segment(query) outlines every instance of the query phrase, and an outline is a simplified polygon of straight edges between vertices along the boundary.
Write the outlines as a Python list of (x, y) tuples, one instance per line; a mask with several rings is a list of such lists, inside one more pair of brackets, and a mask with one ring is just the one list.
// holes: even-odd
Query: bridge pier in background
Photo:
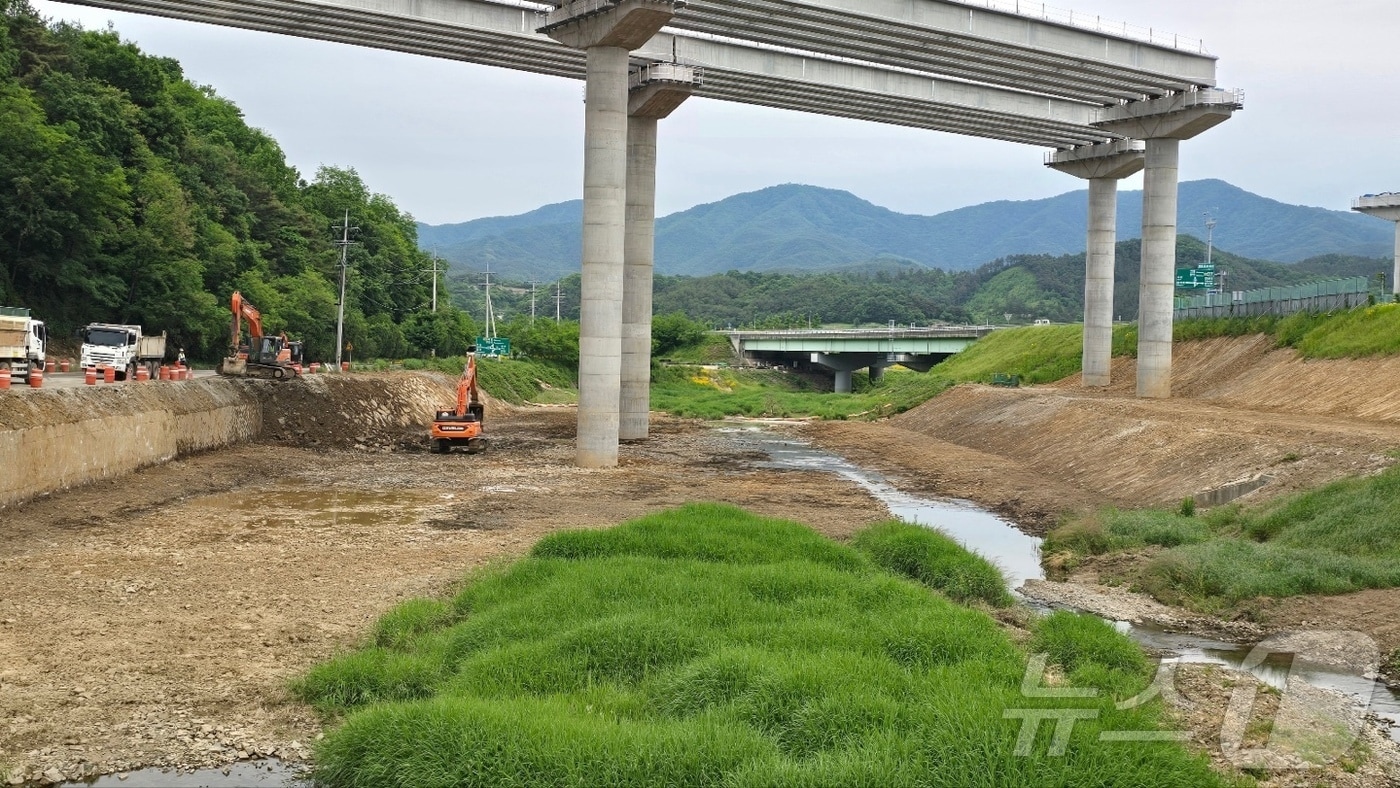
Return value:
[(629, 51), (645, 44), (675, 14), (673, 2), (654, 0), (626, 0), (601, 10), (588, 0), (576, 0), (552, 11), (539, 31), (564, 44), (586, 52), (583, 233), (581, 279), (579, 389), (576, 463), (585, 468), (617, 466), (620, 416), (626, 206)]
[(654, 254), (655, 198), (658, 121), (666, 117), (688, 98), (696, 81), (693, 67), (662, 63), (635, 69), (629, 77), (624, 258), (624, 280), (622, 304), (619, 437), (623, 440), (642, 439), (649, 435), (649, 394)]
[(1046, 161), (1048, 167), (1089, 181), (1088, 231), (1086, 250), (1082, 360), (1082, 386), (1087, 387), (1102, 387), (1110, 384), (1113, 307), (1116, 253), (1116, 216), (1118, 181), (1139, 172), (1144, 166), (1144, 143), (1132, 139), (1081, 148), (1055, 152)]
[(1242, 105), (1239, 93), (1212, 88), (1172, 94), (1162, 98), (1119, 105), (1101, 110), (1095, 126), (1145, 142), (1142, 249), (1139, 301), (1139, 335), (1137, 369), (1137, 396), (1144, 398), (1170, 398), (1171, 389), (1174, 281), (1176, 260), (1178, 175), (1180, 142), (1193, 137), (1229, 119)]
[(1396, 223), (1395, 252), (1393, 266), (1391, 287), (1396, 300), (1400, 300), (1400, 193), (1388, 192), (1383, 194), (1363, 196), (1354, 201), (1352, 210)]

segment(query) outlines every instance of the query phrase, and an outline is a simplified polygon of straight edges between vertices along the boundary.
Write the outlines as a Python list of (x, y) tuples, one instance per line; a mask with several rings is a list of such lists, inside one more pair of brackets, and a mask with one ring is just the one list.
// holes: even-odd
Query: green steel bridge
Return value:
[(849, 393), (852, 389), (852, 372), (867, 367), (873, 380), (878, 380), (886, 367), (898, 365), (924, 373), (951, 355), (960, 352), (995, 328), (987, 326), (937, 326), (920, 328), (748, 331), (741, 330), (725, 331), (736, 355), (744, 364), (780, 366), (801, 369), (821, 368), (834, 372), (836, 393)]

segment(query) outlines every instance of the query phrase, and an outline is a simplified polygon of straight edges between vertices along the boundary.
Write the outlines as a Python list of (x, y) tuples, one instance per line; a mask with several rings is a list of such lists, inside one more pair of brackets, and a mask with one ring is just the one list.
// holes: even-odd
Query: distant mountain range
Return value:
[[(847, 270), (873, 263), (881, 267), (920, 266), (955, 271), (975, 269), (991, 261), (1016, 254), (1072, 254), (1084, 251), (1088, 191), (1080, 190), (1041, 200), (990, 202), (930, 216), (901, 214), (869, 203), (848, 192), (789, 183), (738, 195), (659, 218), (656, 231), (657, 273), (701, 276), (730, 270), (796, 272)], [(1219, 222), (1214, 231), (1214, 245), (1248, 258), (1290, 263), (1327, 254), (1375, 257), (1389, 255), (1393, 247), (1393, 226), (1352, 212), (1286, 204), (1256, 195), (1217, 179), (1181, 183), (1179, 197), (1179, 232), (1204, 238), (1207, 211)], [(492, 270), (509, 279), (550, 281), (578, 271), (580, 265), (581, 200), (545, 206), (525, 214), (443, 225), (419, 225), (419, 246), (436, 250), (458, 270)], [(1120, 241), (1140, 237), (1142, 192), (1125, 190), (1119, 194), (1118, 229)]]

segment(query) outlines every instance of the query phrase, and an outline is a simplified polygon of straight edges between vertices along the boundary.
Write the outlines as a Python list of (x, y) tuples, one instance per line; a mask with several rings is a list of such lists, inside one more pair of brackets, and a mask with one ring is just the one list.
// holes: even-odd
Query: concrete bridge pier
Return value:
[(1144, 143), (1132, 139), (1054, 152), (1047, 159), (1046, 166), (1089, 181), (1089, 205), (1083, 328), (1082, 385), (1086, 387), (1101, 387), (1110, 385), (1112, 345), (1112, 328), (1116, 250), (1116, 214), (1118, 181), (1139, 172), (1144, 166)]
[(835, 377), (834, 392), (840, 394), (853, 392), (852, 374), (856, 369), (870, 368), (873, 379), (877, 376), (878, 360), (874, 354), (864, 353), (816, 353), (811, 354), (811, 363), (833, 370)]
[(1396, 223), (1395, 254), (1392, 275), (1392, 293), (1396, 295), (1396, 300), (1400, 302), (1400, 193), (1394, 192), (1381, 193), (1383, 194), (1366, 195), (1354, 201), (1352, 209), (1359, 212)]
[(629, 51), (645, 44), (675, 13), (674, 3), (655, 0), (626, 0), (603, 8), (590, 0), (575, 0), (552, 11), (539, 31), (568, 46), (586, 51), (584, 191), (581, 285), (579, 393), (576, 461), (580, 467), (612, 467), (617, 465), (620, 418), (624, 249), (626, 208)]
[(619, 438), (623, 440), (644, 439), (649, 435), (649, 392), (653, 279), (657, 134), (658, 120), (665, 118), (689, 97), (696, 82), (696, 72), (692, 67), (667, 63), (658, 63), (633, 70), (629, 78), (624, 275), (622, 310), (620, 408)]
[(1223, 122), (1242, 106), (1242, 97), (1236, 92), (1211, 88), (1173, 94), (1162, 98), (1120, 105), (1100, 111), (1096, 126), (1145, 142), (1142, 248), (1140, 275), (1137, 396), (1144, 398), (1169, 398), (1171, 390), (1174, 280), (1176, 257), (1178, 175), (1180, 142)]

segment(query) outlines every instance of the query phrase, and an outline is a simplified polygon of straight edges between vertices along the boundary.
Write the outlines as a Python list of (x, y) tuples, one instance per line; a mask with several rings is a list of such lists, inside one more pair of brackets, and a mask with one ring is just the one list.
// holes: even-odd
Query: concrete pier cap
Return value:
[(1176, 256), (1180, 141), (1191, 138), (1227, 120), (1243, 106), (1243, 92), (1210, 87), (1200, 87), (1146, 100), (1129, 102), (1097, 110), (1093, 125), (1111, 133), (1145, 141), (1142, 248), (1140, 273), (1137, 396), (1145, 398), (1170, 398), (1171, 388), (1174, 279)]
[(1081, 379), (1083, 387), (1105, 387), (1111, 384), (1113, 298), (1115, 289), (1117, 181), (1141, 171), (1145, 165), (1145, 143), (1138, 140), (1125, 139), (1051, 152), (1046, 158), (1046, 166), (1089, 181), (1089, 213), (1087, 223)]
[(587, 49), (598, 46), (617, 47), (629, 50), (637, 49), (649, 41), (672, 17), (685, 2), (665, 0), (574, 0), (566, 3), (553, 3), (557, 8), (545, 16), (544, 23), (536, 30), (565, 45), (579, 49)]
[(1392, 275), (1392, 292), (1397, 295), (1397, 300), (1400, 300), (1400, 192), (1384, 192), (1386, 193), (1364, 195), (1353, 202), (1352, 210), (1396, 223), (1395, 254)]

